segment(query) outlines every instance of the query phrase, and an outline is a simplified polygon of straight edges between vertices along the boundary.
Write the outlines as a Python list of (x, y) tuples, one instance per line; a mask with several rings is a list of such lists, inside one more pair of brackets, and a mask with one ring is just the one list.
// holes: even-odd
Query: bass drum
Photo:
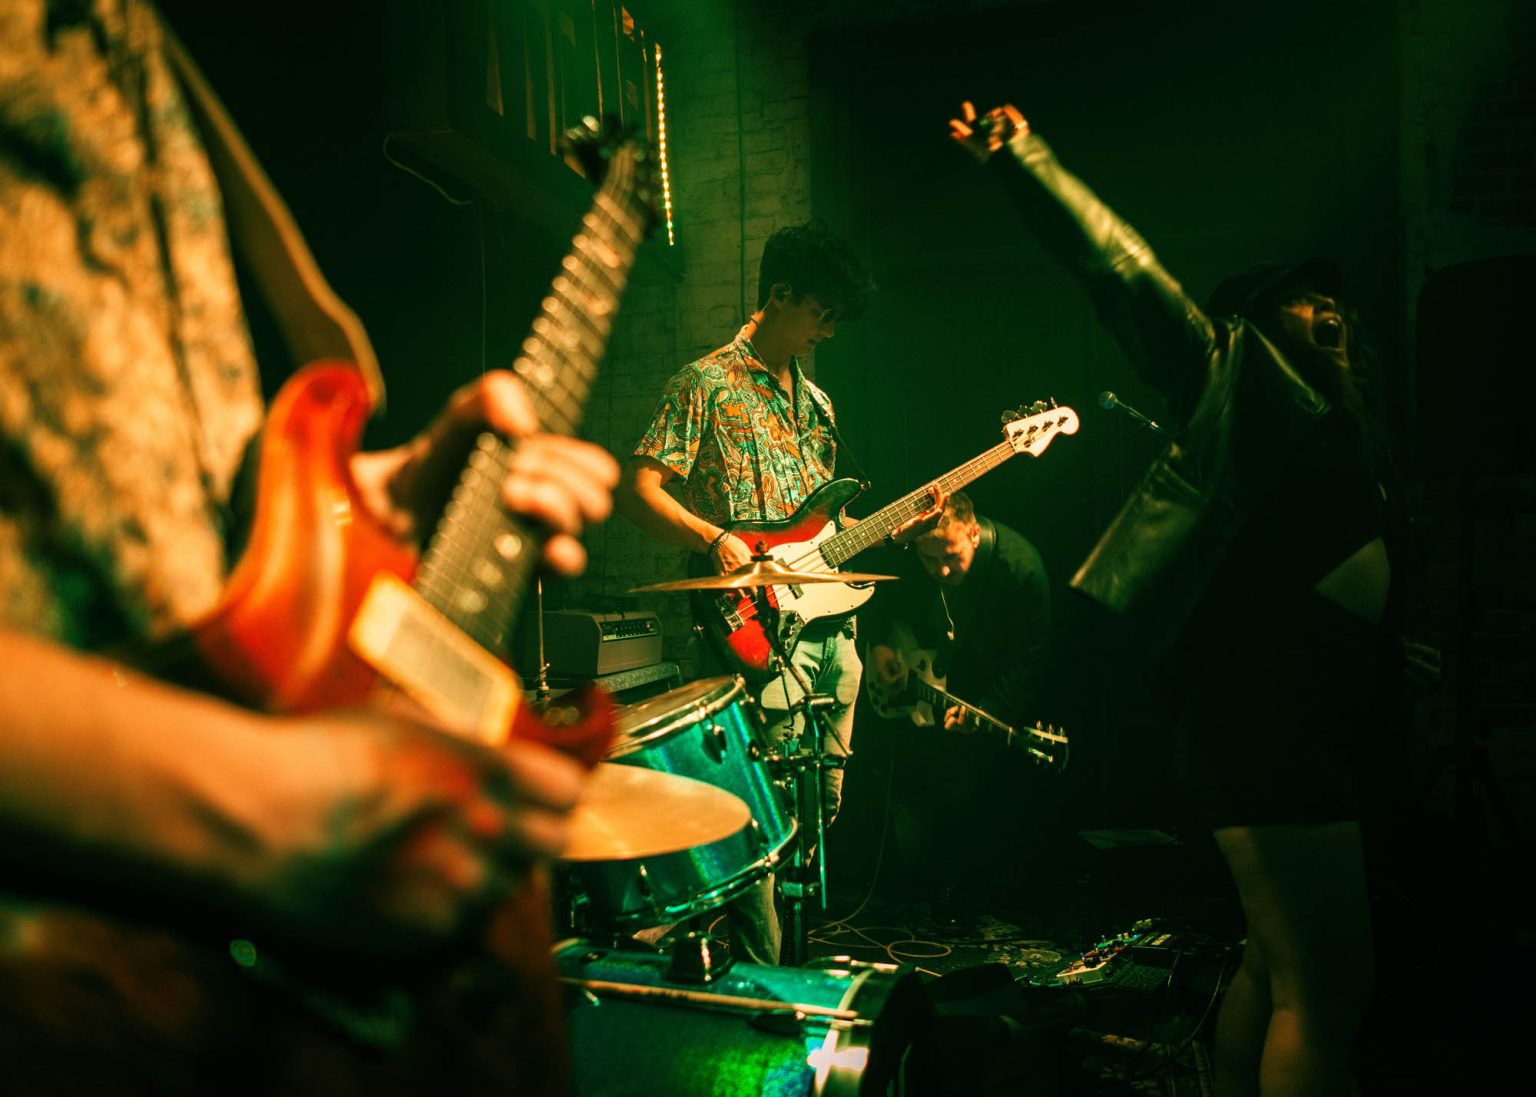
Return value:
[(722, 675), (693, 682), (617, 711), (615, 740), (606, 761), (692, 778), (731, 792), (746, 803), (751, 818), (743, 829), (718, 841), (672, 853), (630, 860), (581, 862), (569, 866), (588, 899), (592, 925), (623, 930), (677, 923), (721, 905), (778, 868), (796, 832), (796, 824), (772, 772), (770, 755), (742, 678)]
[(736, 963), (707, 985), (671, 978), (668, 955), (610, 950), (577, 940), (555, 946), (559, 974), (568, 984), (567, 1024), (573, 1068), (573, 1097), (746, 1097), (864, 1097), (902, 1091), (900, 1075), (907, 1052), (924, 1037), (931, 1022), (931, 1005), (916, 976), (890, 965), (854, 962), (841, 957), (804, 969)]

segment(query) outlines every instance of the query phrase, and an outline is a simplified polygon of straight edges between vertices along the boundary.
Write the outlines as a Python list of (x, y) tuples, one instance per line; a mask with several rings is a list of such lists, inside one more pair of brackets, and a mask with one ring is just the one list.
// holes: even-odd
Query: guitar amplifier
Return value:
[[(589, 678), (651, 665), (662, 661), (662, 628), (657, 614), (645, 611), (600, 613), (586, 610), (572, 609), (546, 612), (543, 617), (545, 658), (555, 675)], [(535, 634), (528, 638), (536, 646), (537, 638)], [(534, 666), (536, 662), (530, 660), (524, 665)]]

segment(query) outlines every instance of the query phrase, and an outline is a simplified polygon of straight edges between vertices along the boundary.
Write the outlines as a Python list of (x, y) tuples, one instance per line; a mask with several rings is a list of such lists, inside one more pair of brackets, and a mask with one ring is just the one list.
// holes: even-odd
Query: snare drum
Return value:
[(776, 1097), (845, 1097), (892, 1092), (906, 1052), (922, 1038), (931, 1017), (931, 1006), (916, 976), (890, 965), (862, 963), (839, 958), (818, 968), (794, 968), (737, 963), (705, 987), (668, 978), (669, 957), (660, 954), (606, 950), (578, 940), (554, 947), (560, 976), (568, 982), (567, 1024), (574, 1078), (573, 1092), (580, 1097), (688, 1097), (719, 1094), (770, 1094)]
[(685, 920), (730, 900), (777, 868), (796, 832), (796, 823), (787, 808), (785, 794), (774, 782), (760, 729), (741, 677), (722, 676), (693, 682), (619, 710), (614, 744), (606, 760), (697, 779), (732, 793), (746, 803), (751, 816), (745, 828), (721, 840), (674, 853), (620, 861), (588, 861), (571, 866), (588, 898), (594, 922), (619, 929), (658, 926)]

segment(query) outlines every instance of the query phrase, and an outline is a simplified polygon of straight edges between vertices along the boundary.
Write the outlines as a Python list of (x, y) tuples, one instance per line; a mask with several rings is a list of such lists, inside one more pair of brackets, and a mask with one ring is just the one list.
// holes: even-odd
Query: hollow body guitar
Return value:
[[(1005, 441), (844, 529), (842, 512), (861, 492), (864, 486), (852, 479), (834, 480), (817, 489), (789, 519), (777, 522), (736, 522), (725, 527), (756, 552), (760, 543), (773, 559), (796, 571), (836, 571), (857, 554), (884, 541), (888, 534), (931, 509), (934, 489), (949, 493), (959, 489), (1017, 454), (1041, 455), (1058, 434), (1075, 434), (1080, 424), (1073, 409), (1038, 403), (1003, 416)], [(770, 629), (776, 629), (783, 651), (791, 650), (798, 635), (811, 622), (851, 614), (873, 595), (873, 584), (827, 583), (767, 587), (761, 600), (752, 592), (694, 592), (691, 599), (695, 620), (715, 651), (727, 665), (754, 683), (774, 675), (775, 641)], [(708, 575), (708, 561), (694, 556), (689, 567), (690, 575)], [(770, 612), (759, 611), (765, 601)]]
[[(542, 536), (504, 510), (499, 496), (514, 447), (490, 432), (477, 439), (441, 520), (420, 559), (372, 517), (349, 470), (377, 396), (352, 363), (333, 361), (306, 365), (284, 385), (271, 406), (261, 440), (255, 513), (249, 539), (216, 609), (175, 646), (176, 666), (163, 651), (144, 661), (149, 668), (263, 711), (291, 714), (410, 701), (446, 730), (492, 744), (521, 740), (545, 743), (594, 767), (607, 751), (613, 728), (613, 703), (595, 686), (572, 692), (541, 712), (522, 703), (519, 678), (501, 656), (541, 555)], [(487, 918), (483, 934), (451, 962), (394, 966), (318, 953), (280, 942), (218, 938), (200, 924), (184, 932), (188, 960), (174, 969), (209, 973), (197, 992), (197, 1027), (222, 1008), (243, 1011), (255, 987), (291, 1005), (260, 1065), (292, 1093), (418, 1092), (428, 1082), (456, 1092), (563, 1093), (568, 1089), (564, 1013), (553, 959), (547, 869), (537, 866)], [(574, 434), (633, 260), (651, 221), (648, 153), (631, 139), (590, 123), (567, 137), (589, 177), (606, 176), (514, 365), (545, 430)], [(251, 1084), (233, 1061), (227, 1080), (197, 1075), (197, 1092)], [(192, 1053), (179, 1045), (165, 1071), (205, 1070), (180, 1061)], [(181, 982), (166, 993), (188, 996)]]
[(1069, 756), (1069, 741), (1066, 731), (1043, 723), (1017, 728), (946, 691), (947, 676), (936, 673), (936, 651), (918, 647), (910, 627), (900, 623), (893, 628), (889, 642), (900, 657), (907, 673), (903, 681), (887, 686), (871, 674), (864, 675), (866, 692), (876, 713), (890, 720), (907, 716), (918, 727), (942, 726), (945, 715), (951, 708), (958, 708), (969, 727), (1001, 738), (1006, 746), (1020, 749), (1033, 763), (1058, 771), (1066, 767)]

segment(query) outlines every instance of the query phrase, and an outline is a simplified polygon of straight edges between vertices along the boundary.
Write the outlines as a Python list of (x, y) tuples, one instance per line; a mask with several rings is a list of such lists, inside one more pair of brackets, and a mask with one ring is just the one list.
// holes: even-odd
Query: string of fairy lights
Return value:
[(657, 107), (657, 139), (662, 195), (662, 211), (665, 222), (668, 246), (675, 246), (675, 237), (670, 189), (664, 85), (661, 45), (657, 43), (654, 48)]

